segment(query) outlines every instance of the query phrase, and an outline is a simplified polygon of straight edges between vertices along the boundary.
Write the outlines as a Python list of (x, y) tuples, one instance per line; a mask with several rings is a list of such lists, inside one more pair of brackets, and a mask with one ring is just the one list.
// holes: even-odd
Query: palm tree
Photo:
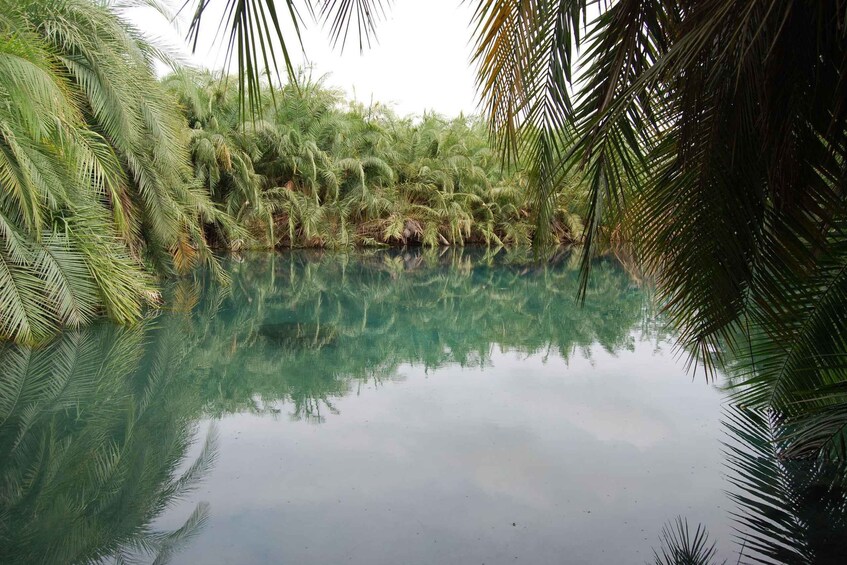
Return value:
[[(584, 276), (601, 241), (612, 237), (606, 226), (621, 225), (642, 268), (654, 277), (669, 319), (680, 329), (680, 343), (710, 370), (723, 352), (748, 359), (738, 398), (746, 403), (773, 407), (794, 423), (795, 453), (823, 452), (840, 457), (847, 455), (847, 339), (847, 195), (844, 190), (847, 156), (847, 36), (844, 31), (847, 5), (837, 0), (804, 4), (792, 1), (676, 0), (593, 2), (586, 0), (478, 0), (473, 23), (478, 84), (489, 126), (507, 160), (522, 159), (530, 165), (528, 185), (540, 224), (550, 223), (556, 195), (571, 170), (585, 175), (590, 197), (585, 221)], [(231, 53), (237, 56), (249, 95), (258, 83), (258, 37), (285, 43), (279, 27), (248, 25), (262, 9), (273, 13), (275, 3), (295, 14), (298, 2), (228, 0)], [(351, 23), (367, 40), (383, 3), (378, 0), (327, 1), (303, 4), (331, 24), (333, 40), (343, 40)], [(535, 241), (542, 244), (550, 231), (536, 230)]]
[(194, 178), (209, 196), (226, 214), (205, 231), (212, 236), (212, 243), (219, 247), (238, 248), (253, 234), (260, 236), (265, 247), (274, 246), (272, 209), (263, 190), (266, 183), (264, 177), (255, 171), (252, 154), (244, 142), (245, 136), (240, 126), (235, 89), (211, 73), (179, 68), (163, 80), (164, 87), (179, 100), (190, 129), (189, 149)]
[[(534, 232), (531, 207), (524, 190), (525, 177), (519, 166), (502, 171), (498, 157), (489, 145), (485, 126), (479, 120), (462, 116), (451, 120), (429, 114), (420, 122), (399, 118), (384, 106), (346, 103), (339, 92), (326, 88), (324, 81), (301, 70), (296, 82), (280, 87), (262, 86), (262, 118), (242, 123), (233, 81), (193, 70), (179, 70), (163, 80), (167, 88), (180, 100), (186, 120), (191, 126), (190, 150), (196, 177), (213, 199), (239, 227), (240, 244), (266, 247), (289, 246), (347, 247), (354, 245), (419, 244), (427, 246), (458, 245), (473, 242), (496, 246), (528, 245)], [(560, 205), (555, 215), (554, 236), (558, 241), (573, 242), (581, 226), (575, 208), (585, 191), (580, 182), (574, 182), (559, 193)], [(226, 236), (235, 230), (206, 225), (214, 243), (232, 247)]]
[(80, 326), (102, 311), (116, 321), (127, 323), (138, 319), (145, 303), (155, 299), (152, 272), (165, 273), (185, 270), (202, 258), (214, 264), (201, 227), (207, 222), (226, 222), (226, 218), (194, 184), (188, 159), (188, 134), (171, 98), (159, 85), (153, 71), (153, 60), (166, 56), (119, 16), (115, 8), (86, 0), (48, 2), (43, 0), (7, 1), (0, 2), (0, 91), (5, 102), (0, 110), (0, 337), (22, 342), (35, 342), (62, 326)]

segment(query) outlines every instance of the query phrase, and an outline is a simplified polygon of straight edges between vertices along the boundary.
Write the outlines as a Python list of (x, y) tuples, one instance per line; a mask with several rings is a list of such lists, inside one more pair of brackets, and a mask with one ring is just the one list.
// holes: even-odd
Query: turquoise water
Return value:
[(167, 309), (135, 329), (103, 325), (66, 335), (37, 351), (6, 346), (0, 352), (4, 374), (0, 394), (0, 563), (112, 562), (120, 555), (151, 563), (157, 554), (177, 564), (342, 563), (642, 563), (652, 558), (663, 524), (679, 515), (708, 527), (722, 557), (737, 552), (722, 446), (721, 393), (698, 376), (693, 381), (651, 309), (647, 295), (613, 261), (596, 262), (583, 307), (575, 302), (579, 278), (574, 259), (564, 253), (539, 262), (518, 254), (454, 250), (426, 253), (396, 250), (353, 254), (301, 252), (228, 257), (229, 290), (214, 282), (181, 281), (168, 290)]

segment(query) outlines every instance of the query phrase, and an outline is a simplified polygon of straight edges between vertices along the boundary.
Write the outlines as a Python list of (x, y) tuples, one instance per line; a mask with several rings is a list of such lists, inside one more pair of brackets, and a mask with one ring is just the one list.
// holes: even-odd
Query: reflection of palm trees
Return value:
[[(80, 563), (154, 555), (164, 559), (199, 528), (207, 516), (203, 504), (176, 531), (158, 532), (151, 525), (168, 504), (193, 486), (214, 461), (212, 435), (197, 458), (181, 475), (176, 472), (192, 440), (193, 423), (198, 417), (242, 411), (278, 413), (280, 400), (291, 405), (291, 418), (317, 422), (336, 411), (335, 401), (360, 387), (395, 380), (403, 363), (438, 369), (447, 365), (484, 366), (491, 363), (496, 349), (569, 357), (598, 343), (611, 353), (631, 347), (639, 333), (660, 340), (643, 294), (617, 266), (604, 262), (596, 264), (584, 307), (571, 299), (579, 277), (564, 255), (540, 261), (515, 253), (457, 249), (425, 252), (384, 251), (344, 256), (315, 252), (258, 255), (229, 265), (233, 283), (228, 297), (217, 284), (206, 290), (180, 280), (171, 290), (173, 310), (134, 330), (101, 326), (67, 334), (42, 349), (0, 346), (0, 558), (1, 563)], [(767, 562), (827, 562), (847, 552), (847, 495), (843, 485), (844, 470), (814, 461), (780, 460), (781, 423), (754, 411), (728, 411), (725, 425), (731, 437), (727, 452), (742, 557)], [(703, 536), (688, 536), (681, 523), (665, 535), (669, 545), (700, 539), (700, 555), (713, 556)]]
[[(808, 564), (842, 563), (847, 551), (847, 487), (844, 464), (818, 459), (787, 459), (780, 456), (785, 443), (783, 424), (773, 413), (734, 406), (726, 410), (723, 424), (728, 437), (725, 448), (730, 498), (736, 503), (731, 515), (734, 521), (738, 546), (738, 563)], [(662, 546), (656, 553), (656, 563), (679, 565), (693, 563), (707, 565), (715, 563), (715, 553), (702, 526), (697, 526), (697, 535), (691, 537), (687, 524), (678, 518), (675, 529), (666, 526), (662, 533)]]
[(666, 524), (663, 528), (660, 536), (661, 546), (653, 551), (655, 565), (709, 565), (714, 562), (717, 551), (715, 542), (710, 540), (708, 532), (699, 524), (692, 533), (686, 518), (678, 517), (673, 522)]
[(794, 564), (815, 563), (841, 563), (847, 552), (847, 488), (844, 465), (813, 459), (802, 460), (779, 458), (783, 433), (781, 423), (770, 414), (743, 408), (733, 408), (726, 411), (724, 424), (730, 437), (726, 450), (733, 491), (729, 494), (738, 506), (734, 514), (738, 528), (742, 557), (760, 562)]
[(482, 249), (454, 249), (450, 250), (388, 250), (342, 255), (316, 251), (297, 251), (279, 255), (253, 255), (249, 261), (229, 263), (233, 292), (212, 315), (197, 315), (206, 308), (212, 312), (216, 297), (194, 310), (201, 342), (193, 355), (201, 370), (197, 375), (211, 413), (274, 410), (274, 400), (291, 401), (296, 418), (332, 412), (333, 399), (348, 394), (353, 384), (398, 379), (398, 368), (405, 363), (433, 369), (450, 364), (485, 366), (490, 363), (495, 349), (569, 357), (576, 353), (588, 354), (595, 342), (610, 352), (634, 346), (633, 331), (646, 313), (642, 292), (633, 286), (625, 272), (612, 262), (598, 262), (583, 306), (574, 301), (579, 272), (568, 264), (569, 255), (555, 254), (546, 260), (535, 260), (529, 252), (499, 252)]
[(0, 355), (3, 377), (0, 381), (0, 563), (88, 563), (111, 559), (123, 562), (134, 556), (153, 555), (162, 562), (200, 527), (208, 514), (205, 506), (200, 504), (181, 527), (169, 532), (152, 529), (151, 524), (166, 507), (193, 487), (214, 460), (213, 435), (209, 435), (199, 457), (181, 474), (175, 473), (193, 440), (193, 414), (185, 388), (173, 385), (185, 352), (178, 333), (161, 331), (150, 344), (142, 328), (125, 330), (102, 326), (67, 334), (42, 349), (3, 346)]

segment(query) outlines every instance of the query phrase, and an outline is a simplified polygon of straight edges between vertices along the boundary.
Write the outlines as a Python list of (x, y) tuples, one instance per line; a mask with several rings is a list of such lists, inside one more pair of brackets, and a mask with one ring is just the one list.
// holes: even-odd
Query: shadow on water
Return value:
[[(597, 261), (582, 306), (575, 299), (579, 273), (573, 257), (560, 253), (540, 259), (519, 252), (497, 253), (470, 249), (420, 252), (391, 250), (343, 255), (312, 251), (234, 256), (224, 262), (233, 282), (227, 289), (208, 281), (177, 281), (168, 290), (168, 308), (137, 328), (123, 329), (102, 325), (66, 334), (42, 349), (1, 346), (0, 356), (0, 563), (80, 563), (165, 560), (201, 528), (210, 510), (201, 504), (173, 531), (157, 531), (150, 526), (162, 512), (193, 487), (215, 462), (214, 431), (205, 432), (205, 444), (196, 458), (186, 459), (191, 446), (199, 441), (197, 421), (237, 413), (287, 413), (293, 419), (319, 423), (336, 411), (335, 401), (365, 385), (378, 386), (401, 379), (404, 364), (434, 370), (444, 366), (487, 367), (497, 350), (590, 360), (593, 345), (611, 352), (634, 349), (635, 340), (668, 341), (643, 291), (612, 261)], [(744, 555), (763, 555), (777, 562), (804, 562), (835, 543), (833, 535), (844, 541), (845, 497), (836, 480), (845, 475), (828, 469), (788, 465), (769, 450), (766, 420), (726, 413), (728, 485), (738, 507), (733, 514)]]

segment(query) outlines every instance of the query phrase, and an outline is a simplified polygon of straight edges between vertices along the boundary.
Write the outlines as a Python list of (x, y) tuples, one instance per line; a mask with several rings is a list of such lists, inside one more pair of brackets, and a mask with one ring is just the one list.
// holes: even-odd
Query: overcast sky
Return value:
[[(378, 28), (378, 43), (360, 54), (356, 40), (349, 41), (345, 50), (331, 48), (327, 30), (307, 18), (303, 37), (305, 56), (298, 46), (296, 61), (301, 64), (311, 62), (317, 74), (329, 74), (328, 84), (346, 90), (350, 96), (364, 102), (373, 100), (391, 104), (399, 114), (419, 114), (428, 109), (448, 116), (475, 112), (474, 75), (471, 64), (470, 23), (473, 8), (460, 0), (395, 0)], [(178, 45), (194, 64), (212, 68), (222, 68), (224, 52), (211, 41), (217, 29), (218, 16), (225, 0), (212, 0), (209, 15), (204, 17), (203, 40), (195, 55), (189, 56), (183, 40), (187, 29), (187, 17), (177, 23), (179, 30), (170, 30), (165, 20), (148, 9), (135, 9), (130, 14), (130, 19), (148, 34), (164, 38), (170, 45)], [(183, 0), (168, 0), (171, 6), (180, 6)]]

